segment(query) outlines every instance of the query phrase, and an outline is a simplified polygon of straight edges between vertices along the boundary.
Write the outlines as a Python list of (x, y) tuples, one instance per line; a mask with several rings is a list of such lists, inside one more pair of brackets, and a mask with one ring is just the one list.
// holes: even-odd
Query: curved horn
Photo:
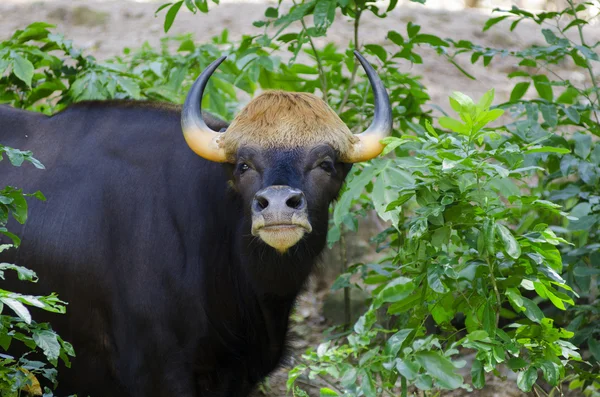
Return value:
[(184, 103), (181, 116), (181, 124), (185, 140), (191, 149), (200, 156), (208, 160), (216, 162), (225, 162), (227, 161), (224, 149), (220, 147), (219, 143), (222, 133), (217, 132), (208, 127), (203, 119), (201, 104), (204, 91), (208, 81), (211, 76), (218, 67), (227, 57), (223, 56), (210, 64), (203, 72), (202, 72), (194, 83), (189, 92)]
[(380, 142), (384, 138), (388, 136), (392, 130), (392, 111), (389, 97), (381, 80), (373, 68), (369, 63), (357, 50), (353, 52), (361, 64), (366, 73), (372, 87), (374, 98), (374, 119), (368, 129), (360, 134), (356, 135), (360, 140), (353, 145), (351, 153), (347, 156), (346, 161), (353, 163), (366, 161), (375, 157), (381, 153), (384, 147)]

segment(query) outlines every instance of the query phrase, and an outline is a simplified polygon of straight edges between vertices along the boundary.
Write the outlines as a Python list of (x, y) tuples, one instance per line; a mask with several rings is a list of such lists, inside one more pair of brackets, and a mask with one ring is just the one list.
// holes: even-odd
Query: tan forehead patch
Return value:
[(280, 91), (267, 91), (254, 99), (237, 115), (223, 136), (222, 143), (228, 157), (234, 157), (239, 147), (252, 145), (262, 148), (282, 148), (309, 147), (324, 143), (330, 145), (343, 155), (350, 152), (353, 144), (358, 140), (332, 109), (321, 99), (310, 93), (296, 93)]

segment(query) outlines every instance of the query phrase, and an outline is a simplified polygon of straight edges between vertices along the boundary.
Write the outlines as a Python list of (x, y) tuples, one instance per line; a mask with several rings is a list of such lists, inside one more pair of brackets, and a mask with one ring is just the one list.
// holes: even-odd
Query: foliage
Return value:
[[(356, 264), (348, 271), (361, 277), (373, 297), (370, 308), (355, 325), (345, 343), (321, 345), (316, 353), (306, 355), (312, 376), (329, 374), (340, 378), (345, 395), (375, 396), (386, 390), (392, 394), (407, 393), (406, 385), (411, 384), (422, 390), (468, 388), (456, 370), (465, 363), (451, 359), (462, 349), (473, 349), (477, 355), (471, 369), (473, 387), (481, 388), (485, 385), (485, 372), (498, 372), (501, 364), (518, 373), (518, 386), (525, 391), (531, 391), (541, 369), (545, 381), (553, 387), (564, 377), (571, 360), (581, 361), (576, 347), (568, 340), (574, 333), (555, 326), (553, 320), (544, 316), (536, 301), (547, 300), (562, 310), (575, 302), (567, 293), (572, 290), (560, 276), (563, 265), (557, 245), (566, 241), (558, 236), (545, 223), (537, 223), (517, 234), (508, 227), (516, 215), (533, 210), (565, 217), (559, 206), (535, 196), (521, 193), (520, 184), (539, 167), (524, 165), (529, 154), (569, 152), (565, 149), (532, 145), (520, 147), (486, 125), (503, 115), (502, 109), (489, 109), (494, 95), (491, 90), (476, 104), (467, 96), (456, 92), (449, 101), (461, 119), (445, 117), (438, 121), (451, 132), (439, 134), (429, 124), (416, 135), (387, 138), (387, 151), (400, 150), (413, 155), (381, 159), (363, 166), (347, 184), (347, 190), (335, 209), (334, 222), (342, 222), (341, 214), (349, 212), (351, 202), (343, 198), (366, 189), (371, 192), (373, 205), (380, 217), (390, 220), (393, 226), (376, 237), (385, 254), (378, 264)], [(438, 334), (427, 333), (426, 320), (431, 317), (439, 330)], [(411, 215), (406, 217), (399, 208), (412, 202)], [(290, 375), (291, 382), (307, 367), (299, 366)], [(465, 319), (457, 323), (457, 316)]]
[[(600, 390), (600, 381), (589, 373), (598, 373), (600, 357), (600, 318), (598, 289), (600, 285), (600, 193), (600, 145), (596, 137), (600, 136), (598, 113), (600, 109), (599, 89), (592, 65), (600, 60), (596, 50), (598, 43), (587, 43), (584, 31), (589, 21), (581, 17), (593, 3), (568, 1), (568, 6), (562, 10), (535, 14), (514, 7), (510, 10), (495, 10), (504, 14), (487, 21), (484, 31), (506, 21), (512, 21), (509, 28), (512, 32), (522, 20), (530, 20), (543, 27), (540, 32), (546, 42), (546, 46), (535, 46), (519, 51), (485, 48), (466, 42), (452, 43), (456, 51), (451, 57), (470, 52), (472, 63), (482, 60), (486, 66), (497, 56), (511, 56), (517, 59), (520, 67), (507, 76), (518, 81), (514, 85), (509, 101), (498, 106), (510, 111), (515, 121), (507, 125), (516, 142), (527, 143), (535, 142), (563, 146), (571, 150), (563, 156), (539, 155), (528, 162), (544, 168), (544, 173), (538, 172), (539, 185), (531, 187), (531, 192), (560, 205), (571, 212), (572, 219), (568, 220), (547, 216), (544, 221), (553, 225), (553, 230), (561, 233), (574, 244), (561, 244), (560, 249), (566, 264), (563, 276), (579, 296), (573, 295), (578, 304), (561, 314), (549, 306), (545, 312), (575, 334), (571, 342), (589, 351), (588, 357), (593, 366), (577, 366), (576, 371), (579, 375), (570, 386)], [(556, 72), (554, 65), (566, 64), (588, 76), (591, 85), (577, 84)], [(541, 214), (530, 213), (517, 224), (523, 228)]]
[[(65, 302), (60, 301), (54, 293), (48, 296), (31, 296), (0, 289), (0, 346), (5, 352), (14, 341), (22, 343), (32, 351), (41, 351), (52, 366), (57, 367), (59, 357), (68, 366), (70, 365), (68, 356), (75, 356), (72, 346), (57, 335), (47, 323), (35, 323), (27, 307), (29, 306), (56, 313), (65, 313)], [(56, 382), (56, 369), (48, 366), (43, 362), (28, 359), (28, 353), (18, 358), (2, 354), (0, 361), (0, 395), (5, 396), (17, 396), (20, 390), (42, 392), (35, 376), (41, 376), (54, 383)], [(32, 197), (42, 200), (46, 199), (39, 191), (32, 194), (24, 194), (22, 190), (9, 186), (0, 191), (0, 232), (9, 237), (13, 243), (0, 245), (0, 252), (18, 247), (21, 239), (7, 230), (6, 225), (10, 216), (23, 225), (27, 220), (28, 208), (26, 197)], [(32, 156), (31, 152), (26, 152), (0, 145), (0, 153), (4, 153), (13, 166), (21, 166), (26, 160), (40, 169), (44, 166)], [(0, 278), (4, 279), (7, 271), (15, 272), (19, 280), (30, 282), (37, 282), (37, 276), (32, 270), (9, 263), (0, 263)], [(46, 389), (46, 395), (51, 396), (51, 391)]]
[(55, 26), (37, 21), (23, 30), (17, 30), (9, 40), (0, 43), (0, 80), (0, 104), (5, 103), (17, 107), (43, 112), (49, 114), (59, 110), (72, 103), (85, 100), (123, 98), (140, 98), (139, 90), (133, 77), (111, 65), (98, 64), (93, 57), (85, 56), (62, 36), (48, 31)]

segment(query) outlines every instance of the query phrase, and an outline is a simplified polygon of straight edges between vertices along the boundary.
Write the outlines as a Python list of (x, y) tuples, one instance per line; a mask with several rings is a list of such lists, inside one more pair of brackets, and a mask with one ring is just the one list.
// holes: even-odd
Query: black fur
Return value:
[[(1, 288), (42, 295), (55, 291), (69, 304), (66, 316), (34, 312), (36, 321), (50, 321), (57, 332), (74, 345), (77, 354), (71, 369), (59, 368), (59, 394), (77, 393), (81, 396), (244, 397), (281, 362), (289, 316), (295, 300), (325, 244), (328, 205), (337, 194), (350, 166), (336, 162), (335, 169), (325, 174), (310, 165), (320, 156), (305, 148), (288, 151), (257, 152), (252, 160), (263, 168), (254, 176), (241, 178), (235, 165), (214, 164), (196, 156), (187, 146), (181, 134), (178, 108), (131, 102), (94, 102), (79, 104), (51, 117), (0, 106), (0, 143), (31, 152), (48, 168), (40, 171), (27, 164), (17, 168), (0, 162), (0, 184), (22, 187), (26, 192), (41, 191), (49, 198), (45, 203), (30, 199), (30, 218), (24, 228), (12, 221), (8, 229), (23, 237), (21, 248), (0, 254), (0, 259), (35, 269), (41, 281), (35, 285), (10, 279)], [(283, 183), (303, 190), (307, 198), (313, 232), (283, 255), (250, 235), (249, 202), (258, 188)], [(227, 125), (211, 117), (208, 122), (215, 131)], [(328, 147), (319, 149), (336, 158), (336, 154)]]

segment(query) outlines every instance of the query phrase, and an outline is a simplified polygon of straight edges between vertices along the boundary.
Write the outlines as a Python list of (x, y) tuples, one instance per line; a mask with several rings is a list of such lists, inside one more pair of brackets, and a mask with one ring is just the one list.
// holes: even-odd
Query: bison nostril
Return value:
[(269, 202), (265, 197), (261, 196), (257, 196), (255, 199), (257, 209), (260, 211), (261, 211), (267, 208), (269, 204)]
[(287, 206), (294, 209), (301, 209), (304, 205), (304, 198), (302, 194), (295, 194), (287, 200), (286, 203)]

